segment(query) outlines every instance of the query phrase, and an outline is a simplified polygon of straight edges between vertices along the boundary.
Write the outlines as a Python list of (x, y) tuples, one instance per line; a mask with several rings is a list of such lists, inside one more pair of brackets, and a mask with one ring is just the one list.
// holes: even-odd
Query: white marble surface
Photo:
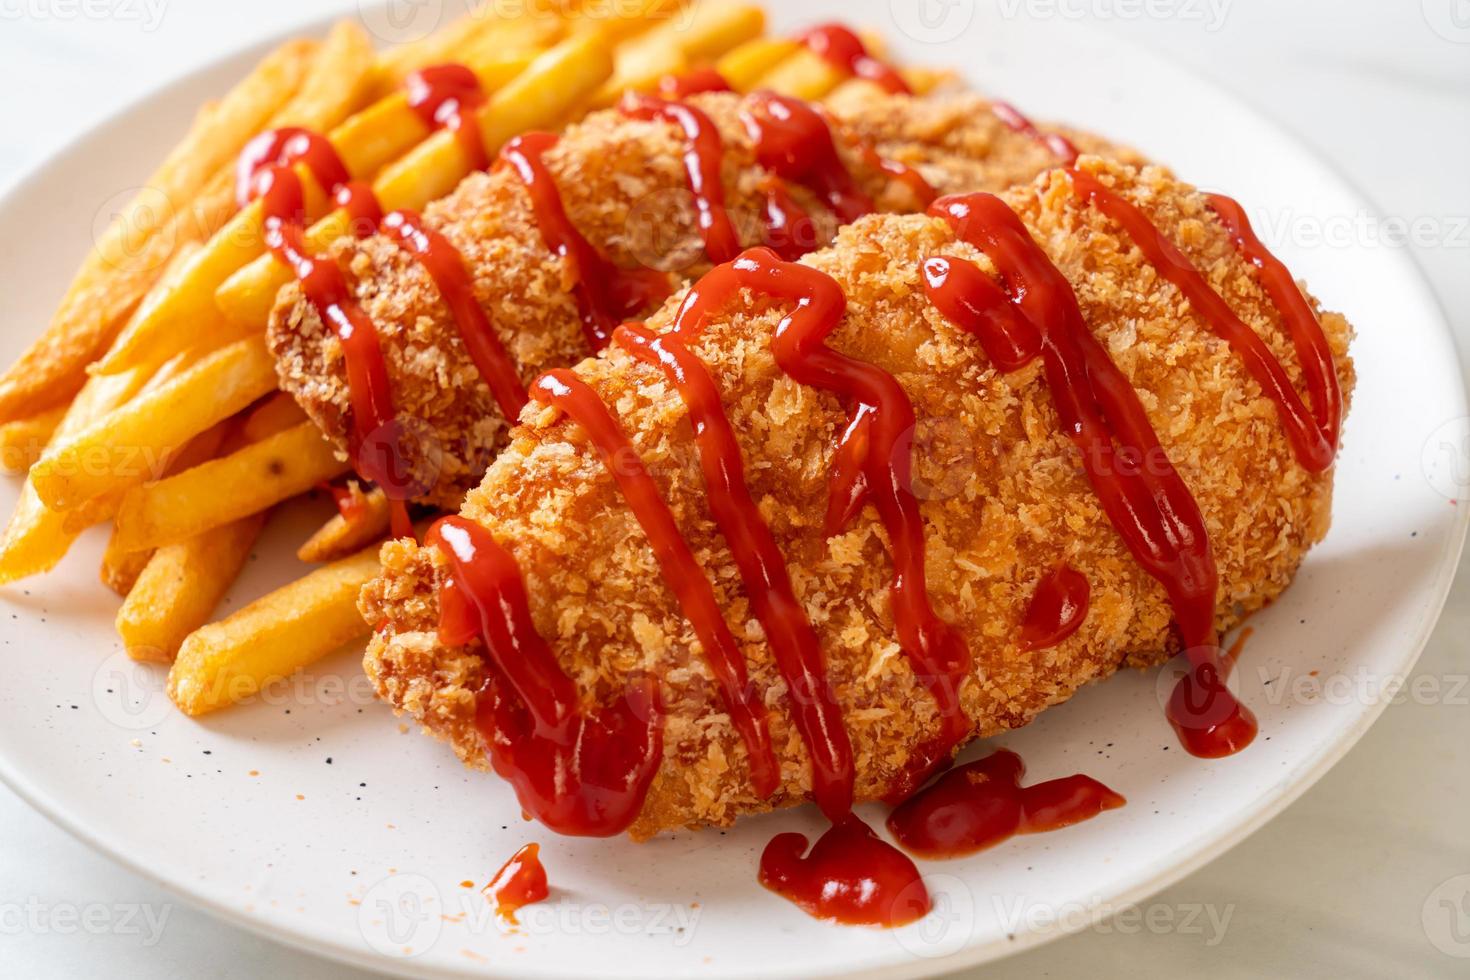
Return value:
[[(1441, 694), (1396, 705), (1334, 771), (1278, 819), (1213, 864), (1111, 922), (983, 970), (988, 978), (1185, 973), (1211, 976), (1466, 976), (1470, 969), (1470, 878), (1470, 842), (1466, 815), (1470, 772), (1470, 579), (1462, 579), (1418, 669)], [(1466, 0), (1092, 0), (994, 0), (1022, 16), (1087, 18), (1156, 46), (1229, 86), (1320, 148), (1379, 205), (1380, 215), (1340, 229), (1382, 248), (1411, 247), (1439, 293), (1463, 346), (1470, 341), (1470, 7)], [(339, 977), (350, 971), (219, 924), (75, 842), (0, 787), (0, 974), (19, 977), (106, 975), (124, 978), (162, 975)], [(155, 85), (246, 41), (353, 4), (335, 0), (257, 0), (245, 5), (201, 0), (0, 0), (0, 186), (37, 164), (68, 138)], [(1391, 241), (1396, 220), (1422, 230), (1412, 246)], [(1457, 923), (1441, 900), (1464, 901)]]

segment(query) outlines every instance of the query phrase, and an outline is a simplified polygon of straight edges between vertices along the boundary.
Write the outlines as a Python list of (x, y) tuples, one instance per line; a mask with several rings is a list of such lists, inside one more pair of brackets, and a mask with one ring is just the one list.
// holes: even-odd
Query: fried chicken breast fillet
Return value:
[[(423, 495), (424, 501), (453, 509), (503, 445), (509, 426), (476, 369), (436, 284), (407, 251), (383, 234), (360, 240), (342, 239), (329, 252), (345, 270), (356, 300), (378, 329), (397, 410), (427, 427), (434, 444), (437, 482)], [(572, 224), (618, 267), (650, 266), (671, 272), (670, 287), (707, 269), (685, 170), (683, 133), (669, 121), (639, 121), (607, 109), (571, 127), (545, 158)], [(425, 224), (446, 236), (464, 257), (477, 297), (524, 382), (553, 367), (569, 366), (591, 353), (579, 321), (572, 265), (546, 245), (523, 182), (505, 167), (470, 175), (454, 192), (424, 210)], [(939, 192), (1001, 189), (1030, 179), (1056, 162), (1042, 145), (1005, 125), (979, 96), (961, 93), (941, 97), (873, 96), (844, 103), (833, 138), (849, 170), (880, 212), (912, 212), (924, 207), (912, 189), (876, 168), (853, 144), (862, 139), (884, 157), (912, 166)], [(295, 283), (280, 291), (267, 334), (283, 387), (345, 452), (351, 421), (346, 371), (340, 343)], [(745, 245), (760, 244), (763, 182), (771, 175), (755, 162), (752, 141), (738, 115), (743, 98), (726, 92), (691, 97), (718, 127), (725, 148), (723, 172), (728, 209)], [(814, 220), (822, 244), (837, 230), (834, 215), (803, 187), (789, 189)], [(1079, 134), (1078, 145), (1132, 160), (1131, 153)]]
[[(913, 457), (926, 531), (929, 591), (936, 610), (964, 633), (974, 659), (960, 699), (976, 737), (1013, 729), (1121, 667), (1159, 663), (1175, 644), (1164, 588), (1140, 567), (1108, 520), (1059, 421), (1039, 362), (1006, 375), (989, 363), (979, 344), (945, 319), (925, 297), (920, 262), (937, 253), (969, 259), (993, 276), (994, 266), (933, 216), (872, 216), (842, 229), (834, 245), (801, 260), (835, 278), (847, 295), (847, 314), (827, 345), (891, 371), (906, 389), (919, 419)], [(793, 726), (785, 687), (708, 505), (684, 404), (656, 370), (614, 347), (574, 368), (611, 408), (653, 474), (714, 589), (767, 707), (782, 783), (770, 800), (752, 793), (745, 750), (646, 538), (586, 435), (557, 411), (533, 406), (462, 510), (515, 556), (524, 574), (536, 626), (585, 697), (608, 701), (635, 670), (658, 677), (666, 710), (663, 763), (630, 834), (639, 839), (676, 827), (728, 824), (738, 816), (807, 800), (812, 778), (806, 747)], [(1333, 475), (1310, 473), (1295, 461), (1274, 405), (1231, 350), (1104, 214), (1075, 198), (1068, 174), (1058, 169), (1002, 195), (1074, 288), (1087, 323), (1136, 390), (1168, 455), (1200, 504), (1219, 566), (1217, 625), (1222, 631), (1279, 595), (1329, 524)], [(772, 359), (772, 330), (791, 304), (746, 293), (691, 344), (718, 383), (744, 457), (750, 488), (788, 563), (796, 594), (818, 633), (855, 755), (857, 798), (879, 798), (921, 743), (939, 731), (939, 712), (895, 640), (885, 534), (871, 506), (837, 538), (823, 536), (829, 469), (846, 413), (834, 397), (791, 381)], [(471, 768), (489, 768), (474, 709), (486, 669), (479, 646), (446, 647), (436, 633), (446, 561), (440, 551), (402, 540), (384, 546), (382, 574), (361, 594), (361, 609), (375, 628), (365, 665), (380, 697), (450, 744)], [(1149, 214), (1302, 384), (1283, 321), (1202, 195), (1158, 168), (1135, 169), (1085, 156), (1079, 166)], [(1018, 644), (1019, 626), (1039, 578), (1064, 561), (1091, 583), (1091, 607), (1080, 630), (1056, 647), (1029, 652)], [(1352, 391), (1351, 327), (1341, 315), (1319, 311), (1345, 397)], [(654, 332), (669, 328), (677, 296), (649, 321)]]

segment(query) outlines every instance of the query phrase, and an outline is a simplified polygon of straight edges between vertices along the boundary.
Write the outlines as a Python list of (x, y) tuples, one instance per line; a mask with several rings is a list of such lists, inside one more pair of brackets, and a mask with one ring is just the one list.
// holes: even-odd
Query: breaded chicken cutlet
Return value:
[[(973, 335), (940, 311), (926, 291), (926, 263), (937, 255), (972, 264), (1003, 290), (998, 261), (968, 243), (940, 216), (862, 217), (800, 263), (840, 285), (847, 307), (826, 346), (893, 376), (913, 406), (912, 457), (929, 604), (968, 646), (969, 662), (957, 692), (965, 737), (982, 737), (1012, 729), (1125, 665), (1151, 665), (1179, 647), (1175, 598), (1143, 565), (1102, 504), (1096, 481), (1059, 415), (1060, 393), (1042, 357), (1002, 370)], [(757, 792), (750, 751), (663, 563), (591, 432), (554, 406), (532, 407), (461, 512), (515, 560), (533, 625), (585, 706), (614, 704), (635, 676), (655, 679), (663, 714), (656, 763), (628, 830), (637, 839), (686, 825), (711, 825), (812, 798), (815, 767), (783, 669), (711, 499), (685, 400), (662, 370), (616, 343), (569, 374), (597, 395), (632, 443), (709, 583), (748, 672), (748, 689), (766, 714), (780, 777), (771, 793)], [(1330, 460), (1303, 466), (1284, 425), (1284, 414), (1245, 362), (1118, 222), (1080, 192), (1079, 179), (1094, 180), (1148, 217), (1282, 366), (1294, 391), (1312, 387), (1278, 300), (1206, 197), (1156, 167), (1139, 170), (1084, 156), (1076, 173), (1055, 169), (1000, 195), (1073, 291), (1082, 322), (1135, 394), (1168, 458), (1152, 463), (1180, 477), (1197, 503), (1218, 577), (1212, 626), (1222, 631), (1282, 593), (1305, 554), (1328, 530), (1332, 487)], [(893, 529), (881, 507), (867, 506), (829, 536), (829, 480), (852, 405), (789, 374), (774, 352), (793, 302), (747, 289), (709, 316), (688, 346), (712, 377), (744, 462), (744, 482), (789, 571), (790, 588), (817, 637), (851, 752), (854, 796), (884, 798), (946, 726), (939, 698), (899, 640)], [(375, 629), (365, 662), (380, 697), (448, 743), (469, 767), (489, 769), (509, 737), (485, 711), (485, 691), (505, 689), (481, 639), (442, 639), (442, 600), (455, 565), (445, 547), (400, 540), (384, 546), (382, 574), (362, 593), (361, 610)], [(1086, 615), (1074, 634), (1050, 647), (1022, 643), (1020, 626), (1039, 580), (1065, 564), (1091, 586)], [(1349, 323), (1308, 299), (1330, 350), (1330, 382), (1347, 399), (1353, 387)], [(670, 330), (687, 295), (679, 294), (647, 321), (654, 336)], [(572, 779), (576, 763), (563, 759), (556, 779)]]
[[(431, 276), (399, 240), (382, 233), (337, 242), (330, 254), (345, 270), (352, 293), (379, 333), (391, 392), (400, 415), (428, 433), (404, 441), (403, 451), (433, 455), (432, 478), (416, 497), (453, 509), (503, 445), (508, 427), (504, 407), (478, 371), (447, 302)], [(685, 162), (685, 133), (674, 120), (637, 118), (609, 109), (572, 126), (542, 156), (571, 226), (631, 281), (633, 300), (615, 311), (619, 319), (646, 316), (682, 279), (709, 269)], [(523, 385), (548, 368), (571, 365), (594, 350), (582, 321), (576, 264), (552, 247), (521, 173), (503, 164), (468, 177), (452, 194), (426, 208), (422, 222), (448, 239), (461, 255), (479, 302)], [(1001, 189), (1030, 179), (1056, 162), (1048, 149), (991, 111), (991, 104), (970, 93), (924, 97), (870, 95), (832, 108), (834, 145), (857, 190), (880, 212), (914, 212), (929, 203), (918, 181), (895, 178), (878, 158), (913, 168), (937, 193)], [(341, 345), (297, 284), (283, 288), (271, 317), (269, 335), (282, 386), (340, 447), (347, 448), (351, 423), (350, 393)], [(745, 117), (753, 97), (707, 92), (687, 100), (710, 118), (724, 147), (721, 174), (726, 206), (742, 246), (763, 243), (762, 220), (775, 176), (761, 162)], [(780, 185), (810, 217), (808, 250), (828, 242), (843, 217), (805, 186), (788, 182)], [(1078, 146), (1133, 161), (1133, 154), (1080, 134)], [(658, 274), (629, 272), (642, 266), (664, 271)]]

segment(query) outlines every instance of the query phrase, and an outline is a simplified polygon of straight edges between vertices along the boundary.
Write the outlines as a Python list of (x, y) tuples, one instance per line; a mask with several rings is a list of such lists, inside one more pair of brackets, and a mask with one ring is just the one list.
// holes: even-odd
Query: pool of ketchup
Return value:
[(933, 904), (918, 869), (910, 858), (880, 838), (858, 816), (850, 813), (836, 820), (808, 851), (808, 837), (799, 833), (781, 833), (769, 841), (760, 858), (759, 879), (764, 886), (784, 897), (815, 917), (844, 923), (896, 927), (912, 922), (929, 913)]

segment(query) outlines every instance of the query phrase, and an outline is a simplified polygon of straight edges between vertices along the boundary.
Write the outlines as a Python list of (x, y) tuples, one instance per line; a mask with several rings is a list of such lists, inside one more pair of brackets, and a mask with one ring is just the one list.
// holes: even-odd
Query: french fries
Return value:
[(359, 489), (360, 499), (356, 511), (350, 516), (340, 513), (333, 516), (298, 549), (297, 556), (303, 562), (318, 563), (336, 560), (386, 536), (390, 527), (390, 511), (388, 499), (381, 489), (375, 488), (364, 494)]
[(368, 634), (369, 629), (356, 608), (356, 596), (379, 569), (376, 546), (320, 569), (265, 596), (224, 619), (201, 627), (184, 640), (168, 676), (168, 695), (185, 714), (198, 716), (251, 696), (273, 680), (286, 677), (345, 644)]
[(116, 528), (114, 528), (103, 554), (99, 571), (99, 580), (122, 598), (126, 599), (154, 553), (150, 551), (130, 551), (121, 546)]
[(800, 50), (800, 43), (789, 38), (759, 37), (740, 44), (722, 56), (715, 65), (717, 71), (736, 92), (746, 92), (756, 88), (762, 78), (779, 64)]
[(286, 101), (301, 82), (315, 55), (316, 43), (298, 40), (282, 46), (218, 103), (202, 109), (187, 135), (129, 204), (125, 205), (83, 263), (46, 331), (0, 378), (0, 422), (14, 421), (66, 402), (85, 383), (87, 366), (107, 348), (126, 320), (180, 247), (208, 236), (218, 218), (219, 202), (201, 200), (223, 172), (228, 175), (241, 148)]
[(348, 471), (348, 461), (338, 457), (330, 442), (313, 423), (305, 422), (232, 453), (167, 478), (132, 489), (123, 499), (115, 519), (121, 549), (140, 550), (178, 543), (203, 532), (259, 512)]
[(132, 552), (147, 557), (131, 585), (116, 620), (116, 628), (130, 657), (136, 660), (171, 663), (187, 636), (206, 623), (245, 563), (267, 516), (261, 513), (218, 527), (185, 541), (149, 552)]
[(39, 457), (66, 413), (68, 406), (60, 405), (43, 411), (32, 416), (0, 424), (0, 468), (9, 473), (25, 473)]
[[(581, 34), (563, 41), (536, 58), (524, 71), (488, 99), (477, 115), (487, 151), (494, 152), (507, 140), (520, 133), (546, 124), (581, 104), (611, 73), (611, 56), (597, 34)], [(452, 190), (472, 167), (453, 134), (442, 130), (422, 142), (402, 158), (387, 167), (374, 183), (374, 190), (384, 209), (419, 208)], [(218, 306), (232, 322), (247, 330), (263, 330), (279, 289), (290, 281), (290, 271), (267, 254), (250, 263), (229, 279), (215, 295)], [(347, 232), (347, 217), (339, 210), (313, 226), (307, 233), (307, 246), (320, 251)]]
[(696, 6), (687, 18), (670, 19), (619, 47), (614, 72), (593, 97), (593, 104), (602, 106), (611, 105), (625, 90), (650, 90), (662, 76), (683, 71), (692, 66), (713, 62), (730, 49), (760, 35), (764, 28), (765, 18), (762, 8), (741, 4), (701, 3)]
[(41, 501), (52, 510), (63, 511), (161, 474), (169, 455), (197, 435), (275, 389), (276, 377), (272, 360), (261, 337), (241, 341), (213, 353), (169, 381), (92, 421), (86, 428), (50, 447), (31, 470), (31, 480)]

